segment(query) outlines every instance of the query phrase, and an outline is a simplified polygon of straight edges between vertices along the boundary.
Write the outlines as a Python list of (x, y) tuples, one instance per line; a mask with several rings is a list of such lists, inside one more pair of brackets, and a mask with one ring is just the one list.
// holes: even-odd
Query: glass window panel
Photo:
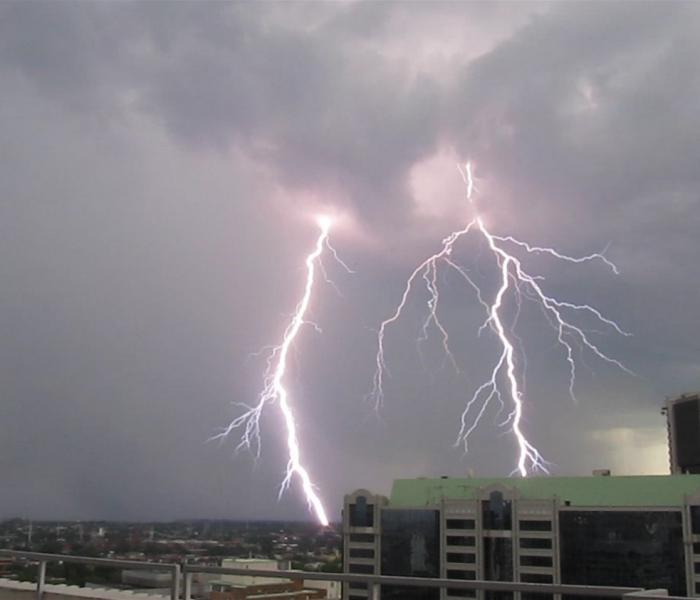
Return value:
[(552, 540), (549, 538), (520, 538), (519, 544), (520, 548), (527, 549), (552, 549)]
[(520, 520), (519, 526), (521, 531), (552, 531), (552, 525), (551, 521), (529, 520)]
[(523, 573), (520, 577), (521, 582), (528, 583), (552, 583), (552, 575), (543, 574)]
[(523, 566), (548, 567), (552, 567), (552, 557), (544, 556), (529, 556), (525, 555), (520, 557), (520, 564)]
[(694, 399), (689, 399), (685, 401), (675, 403), (672, 408), (672, 415), (675, 427), (675, 440), (676, 459), (683, 472), (690, 473), (697, 473), (700, 465), (700, 402)]
[(475, 546), (475, 536), (447, 536), (446, 541), (447, 546)]
[(446, 553), (446, 561), (450, 563), (461, 563), (470, 564), (475, 563), (475, 554), (469, 553)]
[(476, 598), (476, 590), (462, 590), (458, 589), (448, 588), (447, 590), (447, 594), (449, 597), (466, 598)]
[(700, 534), (700, 506), (690, 506), (691, 520), (691, 526), (693, 534)]
[(350, 542), (361, 543), (374, 543), (374, 534), (350, 534)]
[(351, 590), (353, 589), (358, 590), (365, 590), (367, 589), (367, 585), (366, 583), (354, 582), (350, 582), (348, 585)]
[(474, 529), (475, 525), (475, 521), (472, 519), (446, 519), (446, 527), (449, 529), (465, 529), (469, 530)]
[(348, 569), (349, 573), (358, 573), (362, 575), (372, 575), (374, 572), (374, 565), (362, 565), (351, 563)]
[(440, 596), (438, 588), (420, 588), (403, 586), (385, 585), (381, 585), (381, 600), (438, 600)]
[(512, 528), (512, 504), (510, 500), (505, 500), (501, 491), (494, 491), (490, 493), (488, 500), (482, 501), (482, 521), (484, 529), (499, 530), (508, 530)]
[[(440, 527), (438, 511), (423, 509), (412, 510), (400, 509), (382, 509), (381, 514), (382, 535), (381, 542), (381, 573), (385, 575), (423, 577), (440, 577)], [(382, 599), (421, 600), (438, 600), (440, 596), (439, 589), (410, 588), (384, 585), (382, 589)]]
[(513, 600), (513, 592), (505, 592), (501, 591), (495, 592), (485, 591), (484, 596), (485, 600)]
[(364, 574), (374, 574), (374, 566), (366, 564), (358, 564), (350, 563), (349, 568), (349, 573)]
[(447, 579), (475, 580), (476, 576), (474, 571), (451, 570), (447, 570)]
[(354, 548), (349, 548), (349, 556), (352, 558), (363, 558), (370, 559), (374, 558), (374, 549)]
[(355, 503), (349, 505), (350, 513), (349, 518), (350, 526), (355, 527), (373, 527), (374, 515), (374, 505), (367, 502), (367, 499), (363, 496), (358, 496)]
[(560, 513), (560, 550), (562, 583), (668, 589), (669, 594), (679, 596), (685, 595), (685, 575), (681, 511), (568, 511)]
[(505, 538), (496, 538), (484, 537), (484, 578), (488, 580), (499, 581), (513, 581), (513, 561), (512, 540)]

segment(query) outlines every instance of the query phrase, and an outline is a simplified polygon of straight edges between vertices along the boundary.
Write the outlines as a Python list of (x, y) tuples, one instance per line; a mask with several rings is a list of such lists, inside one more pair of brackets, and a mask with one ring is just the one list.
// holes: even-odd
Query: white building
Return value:
[[(283, 578), (224, 574), (217, 580), (212, 582), (212, 591), (226, 592), (234, 588), (259, 585), (290, 582), (291, 580)], [(273, 559), (245, 558), (232, 558), (222, 560), (221, 566), (224, 568), (275, 571), (279, 570), (277, 561)]]

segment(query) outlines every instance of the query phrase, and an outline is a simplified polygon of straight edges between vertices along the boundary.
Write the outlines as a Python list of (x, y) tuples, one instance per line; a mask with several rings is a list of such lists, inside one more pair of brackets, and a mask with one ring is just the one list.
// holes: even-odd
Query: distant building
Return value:
[(683, 473), (700, 474), (700, 394), (691, 394), (667, 400), (665, 410), (668, 428), (670, 463), (671, 474), (679, 474)]
[[(261, 600), (310, 600), (322, 598), (326, 598), (326, 590), (318, 588), (305, 588), (302, 578), (292, 578), (268, 577), (241, 575), (231, 575), (225, 574), (218, 580), (212, 582), (211, 600), (246, 600), (250, 599)], [(278, 571), (278, 564), (276, 560), (260, 559), (243, 559), (235, 558), (222, 560), (222, 567), (229, 568), (274, 571)]]
[[(212, 582), (212, 591), (224, 591), (223, 588), (234, 586), (245, 586), (257, 584), (278, 583), (285, 580), (275, 577), (257, 577), (245, 575), (231, 575), (225, 574), (218, 580)], [(278, 560), (255, 558), (231, 558), (222, 560), (221, 565), (224, 568), (241, 569), (248, 569), (270, 571), (278, 571)]]
[[(396, 480), (389, 498), (360, 489), (345, 497), (343, 516), (344, 572), (351, 573), (475, 580), (577, 584), (652, 588), (666, 588), (671, 595), (700, 597), (700, 475), (638, 476), (610, 477), (604, 470), (600, 476), (586, 477), (474, 478), (453, 478)], [(513, 598), (513, 594), (456, 590), (381, 587), (381, 599), (445, 600), (464, 597), (489, 600)], [(353, 583), (344, 586), (343, 599), (350, 600), (369, 598), (367, 584)], [(521, 600), (531, 600), (527, 594), (519, 594)]]
[(137, 588), (155, 588), (168, 589), (171, 584), (171, 574), (167, 572), (142, 570), (123, 570), (121, 575), (122, 583)]
[(324, 591), (325, 597), (329, 600), (340, 600), (342, 593), (342, 587), (340, 582), (328, 580), (304, 580), (304, 587), (308, 589), (319, 589)]

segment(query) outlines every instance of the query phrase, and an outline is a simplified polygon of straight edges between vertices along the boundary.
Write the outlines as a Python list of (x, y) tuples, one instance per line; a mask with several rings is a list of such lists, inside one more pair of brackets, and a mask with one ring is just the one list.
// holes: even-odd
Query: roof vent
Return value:
[(593, 476), (602, 477), (608, 477), (612, 474), (611, 473), (610, 469), (597, 469), (592, 472)]

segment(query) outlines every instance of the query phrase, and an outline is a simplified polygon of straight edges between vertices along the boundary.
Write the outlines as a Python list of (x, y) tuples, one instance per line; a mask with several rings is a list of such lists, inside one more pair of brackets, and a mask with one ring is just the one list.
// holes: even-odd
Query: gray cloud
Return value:
[[(498, 432), (491, 413), (466, 459), (451, 445), (460, 411), (487, 367), (495, 346), (473, 336), (481, 318), (478, 305), (459, 282), (447, 277), (441, 308), (464, 372), (460, 377), (443, 368), (437, 342), (423, 346), (424, 371), (414, 344), (422, 313), (419, 299), (387, 338), (392, 378), (380, 420), (363, 400), (373, 372), (374, 328), (398, 300), (406, 273), (463, 218), (460, 204), (435, 193), (435, 216), (422, 214), (413, 179), (428, 159), (450, 160), (449, 149), (476, 162), (483, 214), (500, 230), (577, 253), (605, 247), (623, 270), (619, 278), (594, 265), (568, 269), (539, 258), (531, 262), (553, 293), (594, 303), (634, 333), (634, 338), (596, 337), (639, 375), (631, 378), (589, 358), (580, 371), (577, 406), (567, 396), (563, 358), (536, 309), (528, 310), (520, 331), (529, 352), (527, 432), (562, 473), (582, 473), (605, 464), (633, 470), (621, 444), (646, 444), (649, 470), (662, 426), (657, 410), (662, 396), (696, 388), (700, 368), (697, 319), (698, 175), (700, 136), (697, 6), (691, 3), (441, 4), (14, 3), (0, 6), (0, 256), (0, 349), (3, 399), (0, 405), (0, 475), (7, 483), (0, 514), (130, 517), (221, 516), (306, 516), (296, 489), (279, 505), (275, 493), (285, 461), (274, 410), (264, 419), (264, 455), (255, 466), (247, 456), (232, 457), (232, 447), (203, 442), (236, 412), (231, 402), (250, 402), (259, 389), (261, 364), (247, 355), (277, 338), (298, 295), (301, 261), (315, 233), (305, 211), (316, 202), (339, 203), (355, 215), (360, 233), (338, 231), (336, 246), (359, 273), (351, 276), (328, 265), (344, 296), (320, 286), (312, 309), (325, 334), (303, 333), (290, 376), (308, 460), (334, 513), (344, 492), (358, 486), (387, 490), (392, 477), (426, 474), (507, 473), (512, 467), (512, 440)], [(459, 247), (458, 258), (494, 285), (474, 242)]]

